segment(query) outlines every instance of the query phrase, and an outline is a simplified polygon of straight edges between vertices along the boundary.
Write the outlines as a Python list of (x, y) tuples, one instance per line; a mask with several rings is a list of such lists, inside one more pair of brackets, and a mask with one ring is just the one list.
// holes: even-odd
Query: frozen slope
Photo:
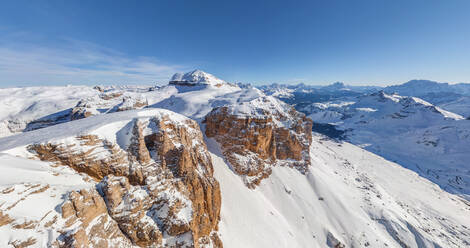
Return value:
[(340, 104), (328, 103), (311, 105), (311, 109), (305, 108), (314, 122), (319, 123), (333, 123), (336, 128), (344, 132), (343, 136), (350, 142), (360, 146), (385, 158), (415, 171), (424, 177), (438, 184), (446, 191), (468, 197), (470, 193), (470, 167), (468, 163), (470, 140), (470, 121), (457, 114), (444, 110), (417, 97), (406, 97), (394, 94), (387, 94), (382, 91), (368, 95), (358, 97), (355, 102), (347, 104)]
[(125, 104), (133, 103), (136, 100), (140, 100), (149, 104), (153, 104), (171, 96), (177, 93), (176, 87), (171, 86), (159, 87), (137, 86), (109, 86), (105, 87), (75, 86), (46, 86), (44, 87), (28, 87), (8, 88), (0, 89), (0, 137), (8, 136), (20, 132), (33, 130), (73, 120), (72, 116), (74, 107), (79, 106), (83, 107), (93, 114), (97, 114), (116, 111), (119, 108), (126, 109)]
[(263, 181), (258, 188), (252, 190), (245, 187), (241, 179), (233, 173), (220, 155), (217, 144), (211, 140), (207, 142), (212, 154), (216, 177), (221, 184), (222, 198), (222, 206), (220, 227), (221, 237), (225, 247), (333, 247), (340, 243), (348, 247), (464, 247), (470, 245), (470, 204), (458, 197), (442, 191), (438, 186), (420, 177), (415, 173), (355, 146), (348, 143), (338, 143), (315, 136), (311, 149), (312, 157), (311, 173), (304, 175), (293, 169), (282, 167), (275, 167), (271, 176)]
[(94, 188), (94, 184), (90, 182), (85, 181), (83, 177), (71, 169), (66, 167), (51, 167), (48, 163), (15, 157), (4, 153), (0, 153), (0, 247), (13, 247), (29, 240), (31, 247), (51, 247), (55, 237), (61, 235), (57, 231), (57, 226), (64, 226), (65, 224), (61, 217), (60, 208), (67, 193), (74, 190)]
[(83, 98), (97, 96), (99, 92), (87, 86), (67, 86), (65, 87), (38, 87), (10, 88), (0, 89), (0, 122), (0, 137), (9, 135), (21, 131), (27, 127), (28, 123), (43, 117), (49, 116), (48, 120), (56, 120), (61, 118), (67, 114), (67, 110), (75, 106), (78, 101)]
[(468, 119), (470, 119), (470, 96), (461, 96), (456, 99), (451, 101), (438, 104), (438, 106), (442, 108), (461, 115)]
[(253, 88), (242, 89), (236, 86), (228, 84), (224, 84), (223, 86), (217, 87), (209, 85), (193, 86), (176, 86), (178, 93), (151, 106), (152, 107), (168, 109), (175, 112), (179, 113), (196, 120), (202, 120), (213, 108), (233, 104), (239, 102), (247, 102), (260, 97), (265, 96), (260, 90)]

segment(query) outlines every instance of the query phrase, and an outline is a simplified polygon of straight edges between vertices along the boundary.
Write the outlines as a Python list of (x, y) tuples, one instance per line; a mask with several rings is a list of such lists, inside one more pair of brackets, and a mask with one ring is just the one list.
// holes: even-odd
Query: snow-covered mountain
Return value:
[(470, 117), (470, 108), (468, 107), (470, 102), (470, 84), (464, 83), (454, 84), (442, 83), (426, 80), (412, 80), (403, 84), (385, 87), (384, 91), (390, 94), (395, 93), (405, 96), (413, 96), (421, 98), (435, 105), (452, 112), (462, 115), (466, 117)]
[(427, 80), (412, 80), (400, 85), (396, 85), (385, 87), (383, 90), (390, 93), (395, 92), (401, 95), (412, 96), (422, 96), (433, 93), (455, 93), (465, 95), (470, 95), (470, 84), (464, 83), (455, 84), (441, 83), (433, 81)]
[(349, 91), (359, 93), (363, 93), (375, 91), (382, 89), (382, 87), (378, 86), (359, 86), (347, 85), (342, 82), (337, 82), (327, 85), (309, 85), (302, 83), (297, 84), (293, 85), (285, 84), (279, 84), (275, 83), (268, 85), (262, 85), (258, 87), (264, 92), (269, 95), (276, 95), (277, 92), (281, 92), (285, 90), (292, 92), (302, 92), (307, 93), (318, 92), (316, 93), (324, 92), (337, 93), (343, 91)]
[(470, 121), (457, 114), (444, 110), (416, 97), (406, 97), (395, 94), (387, 94), (383, 91), (359, 97), (354, 102), (339, 102), (319, 103), (304, 107), (301, 111), (307, 113), (316, 122), (327, 124), (333, 124), (335, 128), (341, 130), (342, 137), (355, 144), (363, 147), (390, 160), (395, 161), (438, 184), (446, 190), (453, 193), (461, 194), (468, 198), (470, 194), (470, 168), (467, 162), (470, 143)]
[(258, 87), (267, 95), (271, 95), (291, 104), (301, 107), (315, 103), (321, 103), (335, 101), (350, 101), (354, 98), (363, 94), (368, 94), (382, 90), (388, 94), (392, 94), (396, 93), (403, 96), (411, 96), (418, 97), (424, 100), (444, 109), (461, 115), (467, 118), (470, 118), (470, 108), (468, 107), (470, 103), (470, 84), (464, 83), (455, 84), (441, 83), (428, 80), (412, 80), (402, 84), (385, 87), (371, 86), (352, 86), (339, 82), (324, 86), (299, 84), (295, 85), (278, 84), (264, 85)]
[(228, 83), (218, 78), (211, 74), (204, 72), (200, 70), (195, 70), (190, 72), (189, 72), (182, 74), (183, 73), (178, 73), (174, 74), (170, 80), (169, 84), (182, 85), (188, 86), (203, 85), (209, 85), (218, 87)]
[[(63, 87), (38, 87), (10, 88), (0, 89), (0, 105), (3, 106), (0, 110), (0, 137), (11, 135), (20, 132), (33, 130), (97, 114), (141, 108), (151, 103), (157, 102), (175, 93), (176, 89), (172, 87), (127, 86), (110, 86), (106, 87), (100, 86), (93, 87), (83, 86), (67, 86)], [(152, 91), (157, 91), (160, 93), (156, 94)]]
[(461, 115), (467, 118), (468, 119), (470, 119), (470, 96), (458, 96), (448, 101), (442, 101), (437, 105), (442, 108)]
[[(18, 95), (18, 102), (29, 101), (20, 106), (46, 106), (36, 113), (33, 108), (19, 107), (3, 117), (6, 123), (27, 113), (29, 118), (20, 119), (27, 125), (32, 121), (63, 111), (68, 114), (60, 121), (54, 120), (33, 130), (22, 128), (13, 130), (16, 134), (0, 138), (0, 247), (239, 247), (465, 247), (470, 245), (470, 203), (465, 199), (445, 191), (419, 174), (347, 142), (339, 142), (311, 132), (312, 123), (306, 116), (275, 97), (253, 87), (241, 87), (226, 82), (204, 72), (197, 71), (175, 75), (166, 87), (82, 87), (82, 95), (68, 93), (67, 87), (41, 88), (27, 100)], [(335, 107), (339, 117), (330, 116), (332, 121), (362, 120), (360, 113), (386, 112), (383, 119), (379, 116), (364, 117), (376, 128), (391, 118), (401, 125), (395, 133), (407, 127), (401, 120), (410, 118), (417, 127), (429, 121), (449, 124), (466, 122), (462, 117), (435, 107), (419, 99), (381, 93), (351, 103), (337, 102), (322, 107)], [(47, 108), (55, 99), (42, 96), (60, 94), (57, 101), (64, 101), (53, 108)], [(458, 135), (467, 135), (454, 128), (446, 128)], [(355, 106), (352, 116), (344, 108)], [(18, 91), (34, 91), (28, 87)]]
[(343, 100), (343, 101), (349, 98), (354, 98), (363, 94), (368, 93), (375, 92), (383, 88), (374, 86), (350, 86), (340, 82), (337, 82), (332, 84), (324, 86), (310, 85), (301, 84), (293, 85), (274, 84), (259, 86), (258, 88), (268, 95), (276, 97), (284, 101), (297, 107), (301, 107), (316, 103), (328, 101)]

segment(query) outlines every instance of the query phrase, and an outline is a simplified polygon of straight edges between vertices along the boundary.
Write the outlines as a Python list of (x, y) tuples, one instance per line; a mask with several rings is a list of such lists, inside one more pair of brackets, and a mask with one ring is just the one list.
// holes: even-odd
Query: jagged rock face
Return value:
[[(214, 109), (205, 117), (206, 129), (206, 135), (209, 137), (214, 137), (221, 145), (224, 155), (231, 165), (236, 173), (243, 176), (246, 184), (250, 187), (254, 187), (271, 174), (271, 167), (274, 165), (286, 165), (296, 168), (304, 174), (307, 170), (310, 163), (309, 150), (312, 139), (311, 135), (312, 125), (312, 121), (304, 115), (287, 106), (281, 104), (283, 108), (288, 108), (281, 111), (272, 111), (264, 109), (256, 109), (255, 101), (250, 107), (255, 114), (241, 114), (237, 113), (236, 106), (226, 106)], [(265, 98), (257, 101), (272, 101), (272, 98)]]
[(133, 243), (142, 247), (146, 247), (155, 244), (161, 244), (163, 235), (162, 232), (164, 231), (153, 219), (156, 214), (160, 209), (152, 207), (159, 199), (155, 196), (159, 193), (157, 191), (155, 195), (148, 191), (148, 186), (144, 185), (132, 186), (126, 177), (116, 177), (111, 175), (102, 180), (102, 190), (107, 203), (110, 215), (119, 223), (119, 227), (125, 232)]
[[(59, 165), (68, 166), (87, 175), (98, 182), (96, 191), (88, 191), (72, 192), (62, 207), (63, 217), (76, 229), (64, 231), (63, 238), (65, 245), (80, 247), (112, 247), (113, 245), (104, 241), (112, 236), (119, 238), (123, 235), (123, 242), (118, 246), (131, 244), (143, 247), (177, 246), (186, 247), (200, 247), (205, 245), (222, 246), (217, 233), (217, 226), (219, 221), (221, 200), (219, 184), (213, 176), (213, 166), (197, 122), (187, 119), (174, 121), (170, 116), (164, 115), (153, 118), (137, 118), (129, 122), (128, 139), (125, 147), (98, 135), (88, 134), (47, 143), (33, 144), (27, 148), (38, 158)], [(100, 227), (104, 224), (109, 229), (106, 233), (96, 232), (90, 237), (87, 232), (92, 229)], [(72, 225), (79, 221), (81, 225)]]
[(74, 191), (70, 193), (67, 200), (62, 206), (62, 218), (65, 219), (65, 228), (60, 238), (61, 242), (61, 247), (115, 247), (119, 246), (130, 247), (132, 244), (122, 232), (119, 228), (117, 222), (110, 217), (107, 210), (105, 202), (99, 193), (94, 189), (87, 190), (83, 189), (79, 191)]
[(72, 108), (71, 113), (70, 119), (73, 120), (81, 119), (89, 117), (97, 114), (98, 113), (96, 105), (93, 98), (89, 98), (91, 99), (82, 99), (78, 102), (76, 106)]
[[(59, 165), (66, 165), (79, 172), (82, 172), (95, 179), (98, 180), (109, 174), (124, 175), (129, 176), (128, 163), (129, 165), (128, 158), (123, 150), (122, 150), (116, 145), (106, 140), (102, 140), (95, 135), (84, 135), (82, 136), (74, 137), (69, 144), (59, 143), (31, 144), (28, 148), (30, 151), (34, 152), (39, 159), (44, 161), (55, 162)], [(100, 154), (100, 157), (95, 156), (95, 154)]]

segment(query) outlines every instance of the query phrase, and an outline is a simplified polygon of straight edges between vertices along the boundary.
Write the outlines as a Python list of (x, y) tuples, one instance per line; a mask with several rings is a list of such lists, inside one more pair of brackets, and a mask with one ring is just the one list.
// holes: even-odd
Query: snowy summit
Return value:
[(226, 82), (210, 74), (200, 70), (195, 70), (187, 73), (181, 74), (183, 73), (178, 73), (174, 74), (170, 80), (170, 84), (179, 85), (185, 85), (189, 86), (200, 85), (204, 85), (221, 86), (222, 84), (226, 84)]

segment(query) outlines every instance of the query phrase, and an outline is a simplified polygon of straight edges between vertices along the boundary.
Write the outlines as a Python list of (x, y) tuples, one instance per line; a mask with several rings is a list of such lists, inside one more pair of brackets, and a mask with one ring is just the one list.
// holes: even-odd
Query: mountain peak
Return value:
[(334, 82), (336, 83), (331, 84), (331, 86), (344, 88), (345, 86), (346, 85), (342, 82)]
[(335, 82), (335, 83), (322, 87), (323, 90), (341, 90), (346, 89), (346, 87), (344, 83), (342, 82)]
[(227, 83), (226, 82), (218, 78), (213, 75), (208, 73), (197, 69), (183, 74), (181, 73), (175, 73), (170, 80), (170, 84), (182, 85), (191, 86), (203, 84), (208, 85), (215, 85), (213, 86), (219, 85)]
[(433, 86), (444, 85), (448, 85), (448, 83), (440, 83), (433, 81), (429, 80), (415, 79), (413, 80), (411, 80), (403, 84), (403, 85), (414, 86), (419, 86), (417, 87), (424, 86)]

